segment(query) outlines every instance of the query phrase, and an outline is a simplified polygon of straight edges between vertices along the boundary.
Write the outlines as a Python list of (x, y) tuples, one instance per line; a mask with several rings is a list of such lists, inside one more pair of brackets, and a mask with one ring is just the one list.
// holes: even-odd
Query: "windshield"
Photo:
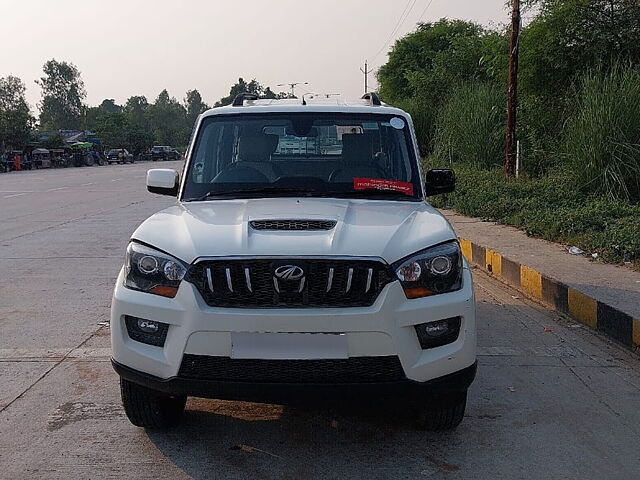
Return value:
[(412, 145), (410, 132), (405, 120), (398, 116), (375, 114), (304, 113), (300, 114), (262, 114), (222, 115), (205, 119), (200, 129), (186, 176), (183, 194), (183, 200), (203, 200), (216, 197), (281, 195), (330, 196), (343, 196), (397, 200), (419, 200), (421, 191), (415, 155)]

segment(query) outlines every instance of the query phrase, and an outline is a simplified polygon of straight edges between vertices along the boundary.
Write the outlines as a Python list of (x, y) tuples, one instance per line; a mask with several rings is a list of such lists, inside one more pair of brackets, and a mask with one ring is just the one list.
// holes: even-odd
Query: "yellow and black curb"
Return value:
[(468, 262), (476, 265), (483, 269), (532, 298), (576, 319), (581, 323), (603, 333), (613, 339), (631, 348), (640, 348), (640, 319), (634, 319), (629, 315), (580, 291), (566, 285), (527, 266), (511, 260), (488, 248), (476, 244), (466, 239), (460, 238), (461, 250)]

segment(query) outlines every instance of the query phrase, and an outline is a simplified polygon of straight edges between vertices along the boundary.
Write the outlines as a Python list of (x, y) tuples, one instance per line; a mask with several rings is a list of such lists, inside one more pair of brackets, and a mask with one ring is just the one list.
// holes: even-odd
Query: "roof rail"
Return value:
[(371, 106), (380, 106), (382, 105), (378, 95), (374, 92), (368, 92), (363, 95), (362, 99), (367, 100), (368, 100)]
[(244, 92), (246, 93), (241, 93), (236, 96), (231, 106), (238, 107), (244, 106), (244, 101), (247, 100), (257, 100), (259, 99), (258, 95), (252, 93)]

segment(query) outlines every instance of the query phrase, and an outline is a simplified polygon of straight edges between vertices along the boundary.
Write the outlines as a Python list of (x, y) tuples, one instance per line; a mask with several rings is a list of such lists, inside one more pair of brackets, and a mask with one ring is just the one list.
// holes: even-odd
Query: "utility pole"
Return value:
[(364, 92), (365, 94), (369, 92), (368, 85), (368, 75), (374, 70), (369, 70), (368, 67), (368, 63), (366, 60), (364, 64), (364, 69), (360, 67), (360, 71), (364, 74)]
[(516, 129), (517, 121), (518, 93), (518, 89), (519, 44), (521, 23), (520, 4), (520, 0), (512, 0), (512, 25), (510, 42), (509, 61), (508, 92), (507, 117), (507, 126), (505, 148), (505, 160), (504, 171), (507, 176), (513, 176), (515, 173), (515, 169), (517, 150)]
[(277, 87), (282, 87), (286, 86), (290, 87), (291, 91), (291, 93), (290, 93), (292, 98), (295, 98), (295, 87), (299, 85), (308, 85), (308, 82), (296, 82), (292, 83), (278, 84)]

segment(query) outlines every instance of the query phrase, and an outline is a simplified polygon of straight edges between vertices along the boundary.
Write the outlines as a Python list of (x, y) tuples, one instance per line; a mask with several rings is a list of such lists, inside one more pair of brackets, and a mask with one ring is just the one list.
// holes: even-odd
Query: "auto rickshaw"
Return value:
[(31, 159), (33, 167), (37, 169), (42, 168), (50, 168), (52, 165), (52, 163), (49, 149), (37, 148), (32, 151), (31, 155)]

